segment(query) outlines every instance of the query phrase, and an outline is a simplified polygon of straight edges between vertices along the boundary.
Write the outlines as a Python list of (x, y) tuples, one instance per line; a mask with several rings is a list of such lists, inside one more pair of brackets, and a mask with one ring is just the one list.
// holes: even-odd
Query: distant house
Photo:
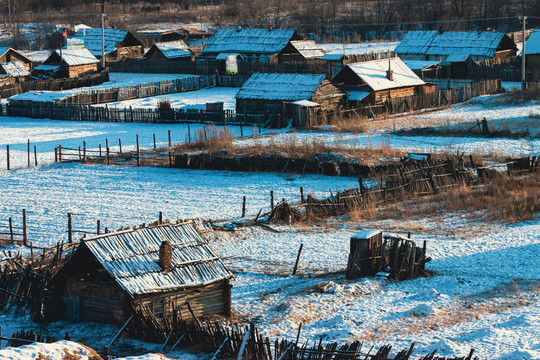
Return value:
[(213, 314), (230, 314), (231, 287), (229, 280), (233, 275), (200, 235), (191, 222), (175, 225), (167, 225), (110, 233), (83, 240), (68, 261), (52, 280), (52, 297), (50, 306), (46, 315), (50, 320), (67, 319), (74, 321), (96, 321), (110, 323), (122, 323), (135, 311), (151, 312), (156, 319), (170, 318), (175, 310), (184, 319), (192, 319), (187, 303), (198, 318)]
[(320, 59), (325, 53), (323, 49), (317, 44), (311, 40), (296, 40), (294, 41), (290, 41), (280, 52), (277, 57), (280, 62), (295, 61), (303, 61), (307, 60)]
[[(104, 50), (106, 59), (116, 60), (121, 59), (136, 59), (141, 58), (144, 54), (144, 47), (141, 41), (134, 36), (130, 31), (108, 28), (104, 29), (104, 40), (105, 45)], [(84, 40), (84, 46), (96, 57), (101, 58), (102, 54), (102, 33), (101, 28), (85, 28), (77, 31), (75, 36)]]
[(32, 70), (33, 65), (33, 61), (22, 53), (9, 47), (0, 47), (0, 63), (5, 63), (17, 61), (21, 62), (27, 70)]
[(51, 54), (51, 50), (34, 50), (32, 51), (24, 51), (22, 52), (24, 56), (25, 56), (32, 61), (33, 68), (40, 65), (44, 63)]
[(527, 69), (533, 71), (540, 72), (540, 29), (535, 29), (531, 34), (525, 44), (525, 60)]
[(55, 50), (43, 64), (35, 68), (36, 73), (45, 72), (43, 73), (50, 72), (54, 74), (58, 77), (62, 77), (73, 78), (94, 73), (99, 70), (99, 60), (86, 49), (63, 49), (60, 54), (60, 50)]
[(428, 85), (411, 70), (405, 64), (401, 59), (396, 57), (389, 59), (377, 60), (351, 64), (348, 65), (344, 68), (333, 78), (333, 82), (339, 87), (348, 93), (349, 102), (366, 102), (375, 103), (382, 102), (390, 98), (409, 96), (434, 90), (432, 86)]
[(182, 29), (168, 30), (170, 29), (159, 29), (155, 30), (142, 30), (138, 31), (138, 34), (143, 41), (148, 44), (175, 41), (179, 40), (184, 41), (188, 38), (189, 31)]
[(431, 60), (425, 61), (427, 60), (404, 60), (403, 62), (416, 74), (422, 79), (427, 78), (440, 78), (441, 67), (438, 61)]
[(191, 61), (193, 55), (188, 46), (183, 40), (176, 40), (167, 42), (155, 43), (147, 52), (144, 56), (145, 59), (155, 59), (171, 61)]
[(245, 61), (256, 62), (269, 62), (288, 45), (290, 41), (297, 40), (301, 40), (301, 36), (297, 34), (294, 30), (266, 29), (244, 28), (246, 29), (219, 29), (207, 40), (206, 44), (198, 58), (201, 59), (214, 59), (221, 53), (240, 54)]
[(517, 48), (514, 42), (504, 33), (491, 32), (427, 31), (409, 31), (405, 37), (393, 52), (404, 60), (415, 60), (440, 61), (442, 66), (458, 62), (479, 61), (495, 58), (504, 58), (516, 55)]
[(24, 81), (31, 75), (28, 70), (21, 61), (12, 61), (14, 62), (0, 63), (0, 86), (8, 85)]

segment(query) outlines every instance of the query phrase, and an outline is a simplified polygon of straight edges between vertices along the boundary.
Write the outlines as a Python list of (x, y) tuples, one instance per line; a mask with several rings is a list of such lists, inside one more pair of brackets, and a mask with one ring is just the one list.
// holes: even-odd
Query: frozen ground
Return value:
[[(108, 107), (127, 108), (131, 107), (136, 108), (157, 108), (158, 102), (161, 100), (168, 100), (171, 102), (171, 106), (176, 109), (206, 109), (206, 103), (223, 102), (225, 110), (235, 109), (236, 103), (235, 96), (239, 89), (240, 88), (216, 87), (202, 89), (202, 90), (179, 93), (144, 98), (111, 103), (106, 104)], [(98, 106), (106, 106), (104, 105), (95, 105)]]
[(353, 55), (375, 53), (384, 53), (389, 51), (393, 51), (397, 46), (400, 42), (369, 42), (365, 43), (341, 43), (319, 44), (322, 49), (327, 53)]

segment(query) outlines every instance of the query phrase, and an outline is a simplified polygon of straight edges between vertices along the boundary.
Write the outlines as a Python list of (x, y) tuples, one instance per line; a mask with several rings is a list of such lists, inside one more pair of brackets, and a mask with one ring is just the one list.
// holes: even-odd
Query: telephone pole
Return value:
[(523, 24), (522, 43), (522, 50), (521, 54), (522, 56), (522, 90), (526, 90), (526, 65), (525, 61), (526, 55), (525, 57), (526, 43), (525, 39), (526, 29), (526, 21), (527, 17), (523, 15), (522, 20)]
[(101, 34), (102, 46), (101, 53), (102, 57), (101, 58), (101, 62), (102, 68), (105, 68), (105, 45), (104, 40), (105, 42), (104, 35), (104, 16), (105, 16), (104, 12), (105, 0), (102, 0), (101, 5)]

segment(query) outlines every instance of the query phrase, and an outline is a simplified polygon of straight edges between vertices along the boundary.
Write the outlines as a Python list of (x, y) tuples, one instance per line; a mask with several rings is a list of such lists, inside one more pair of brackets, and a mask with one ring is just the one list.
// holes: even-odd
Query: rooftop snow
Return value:
[(396, 57), (390, 59), (390, 66), (393, 72), (393, 80), (389, 80), (386, 75), (388, 68), (388, 59), (363, 62), (351, 64), (346, 65), (371, 88), (375, 91), (385, 90), (390, 89), (408, 86), (425, 85), (424, 81), (419, 78), (412, 70), (405, 65), (401, 59)]
[(321, 105), (318, 103), (307, 100), (299, 100), (301, 101), (296, 101), (291, 104), (304, 107), (316, 107)]
[(289, 30), (271, 29), (273, 30), (261, 29), (248, 28), (244, 29), (218, 29), (208, 40), (201, 54), (210, 53), (222, 53), (226, 52), (233, 53), (263, 53), (272, 54), (279, 53), (291, 40), (295, 33), (294, 30)]
[(325, 78), (325, 75), (307, 74), (260, 73), (256, 73), (251, 76), (244, 84), (237, 94), (235, 99), (253, 99), (276, 100), (286, 100), (290, 101), (309, 100)]
[(528, 55), (540, 54), (540, 29), (534, 29), (530, 35), (528, 39), (525, 44), (525, 54)]
[(50, 50), (36, 50), (34, 51), (23, 51), (22, 53), (28, 58), (34, 62), (41, 63), (45, 62), (49, 56), (50, 56), (51, 52)]
[(315, 41), (310, 40), (308, 41), (292, 41), (290, 42), (293, 47), (306, 59), (317, 59), (322, 57), (325, 53), (323, 49), (319, 45), (315, 43)]
[[(77, 31), (75, 36), (83, 39), (86, 48), (95, 56), (101, 56), (102, 50), (101, 28), (88, 28), (84, 29), (81, 29)], [(117, 45), (123, 42), (129, 32), (127, 30), (123, 30), (108, 28), (104, 28), (105, 54), (115, 51)]]
[[(165, 291), (202, 285), (233, 277), (219, 257), (215, 255), (208, 245), (201, 237), (191, 223), (178, 226), (167, 226), (151, 228), (146, 228), (123, 232), (113, 233), (91, 239), (85, 240), (84, 244), (115, 280), (130, 296), (153, 292)], [(159, 264), (159, 248), (166, 239), (173, 247), (172, 260), (172, 272), (165, 273)]]
[(90, 64), (97, 63), (100, 61), (87, 49), (63, 49), (60, 54), (60, 50), (55, 50), (56, 54), (62, 57), (62, 61), (66, 63), (69, 66), (85, 65)]
[(164, 56), (168, 59), (174, 59), (179, 58), (190, 57), (193, 55), (188, 46), (185, 42), (181, 40), (165, 42), (155, 43), (154, 46), (158, 48)]
[(468, 32), (446, 31), (441, 34), (437, 31), (409, 31), (403, 40), (396, 48), (394, 52), (397, 54), (408, 54), (439, 55), (444, 56), (461, 54), (466, 55), (493, 57), (501, 41), (505, 34), (493, 32)]
[(352, 236), (353, 239), (367, 239), (379, 234), (383, 231), (380, 230), (370, 229), (365, 229), (361, 231)]
[(415, 70), (422, 70), (430, 67), (439, 65), (439, 61), (419, 60), (403, 60), (403, 61), (410, 69)]
[(3, 72), (9, 76), (15, 77), (19, 77), (30, 76), (30, 73), (21, 61), (12, 61), (14, 62), (9, 62), (0, 64), (1, 69), (2, 68)]

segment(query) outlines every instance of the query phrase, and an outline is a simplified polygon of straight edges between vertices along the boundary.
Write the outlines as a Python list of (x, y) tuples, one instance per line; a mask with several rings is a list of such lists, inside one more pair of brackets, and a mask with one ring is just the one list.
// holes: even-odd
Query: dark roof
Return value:
[(201, 54), (212, 53), (258, 53), (273, 54), (278, 53), (292, 40), (295, 35), (295, 30), (267, 29), (244, 28), (246, 29), (218, 29), (208, 40)]

